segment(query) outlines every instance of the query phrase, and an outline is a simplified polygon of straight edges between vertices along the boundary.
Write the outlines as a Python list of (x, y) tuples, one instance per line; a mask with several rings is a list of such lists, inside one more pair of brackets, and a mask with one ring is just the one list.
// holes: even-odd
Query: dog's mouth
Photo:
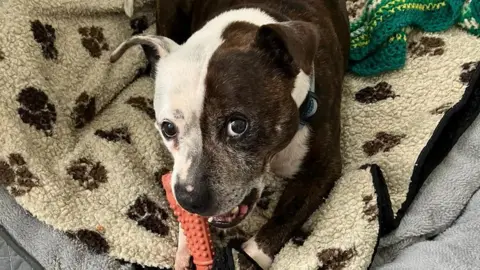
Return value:
[(259, 198), (259, 193), (257, 189), (253, 189), (244, 199), (241, 203), (230, 211), (224, 214), (208, 217), (208, 223), (218, 228), (222, 228), (224, 229), (233, 227), (237, 225), (244, 220), (253, 209), (255, 205)]

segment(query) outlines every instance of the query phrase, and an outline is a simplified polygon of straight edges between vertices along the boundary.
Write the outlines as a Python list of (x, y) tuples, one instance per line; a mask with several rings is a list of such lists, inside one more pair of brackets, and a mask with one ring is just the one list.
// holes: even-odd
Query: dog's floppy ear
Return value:
[(110, 62), (114, 63), (115, 62), (122, 57), (122, 56), (127, 50), (133, 46), (137, 45), (141, 45), (149, 62), (154, 66), (158, 59), (167, 55), (171, 52), (175, 50), (179, 45), (175, 42), (167, 37), (150, 35), (136, 35), (125, 41), (118, 46), (112, 53), (110, 57)]
[(277, 64), (281, 67), (287, 67), (295, 64), (306, 73), (310, 74), (312, 68), (312, 64), (319, 45), (319, 34), (317, 28), (311, 23), (299, 21), (290, 21), (284, 22), (263, 25), (258, 29), (255, 42), (256, 46), (263, 50), (273, 58), (276, 64)]

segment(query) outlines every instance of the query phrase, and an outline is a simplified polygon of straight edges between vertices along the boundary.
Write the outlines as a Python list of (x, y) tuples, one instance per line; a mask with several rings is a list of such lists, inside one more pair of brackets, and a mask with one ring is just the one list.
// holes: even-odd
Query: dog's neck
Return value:
[[(189, 48), (189, 52), (194, 47), (196, 57), (203, 57), (202, 66), (206, 67), (211, 56), (216, 49), (223, 43), (222, 34), (226, 27), (232, 23), (237, 22), (247, 22), (259, 26), (277, 22), (274, 18), (259, 8), (241, 8), (226, 11), (222, 13), (210, 20), (200, 29), (191, 36), (182, 47)], [(301, 122), (301, 126), (289, 144), (272, 158), (270, 165), (270, 171), (281, 177), (289, 178), (296, 174), (300, 168), (304, 158), (308, 150), (308, 143), (310, 135), (310, 129)], [(296, 78), (292, 92), (292, 96), (299, 109), (308, 97), (309, 90), (312, 88), (312, 78), (301, 70)], [(307, 114), (311, 114), (310, 110)]]

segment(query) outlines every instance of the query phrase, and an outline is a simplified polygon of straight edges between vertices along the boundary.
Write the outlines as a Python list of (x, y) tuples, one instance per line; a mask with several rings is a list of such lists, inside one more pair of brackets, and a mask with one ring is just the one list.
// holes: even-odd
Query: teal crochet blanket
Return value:
[(431, 32), (443, 31), (455, 26), (461, 27), (470, 33), (480, 37), (480, 0), (348, 0), (347, 2), (351, 23), (350, 71), (360, 76), (376, 75), (383, 72), (395, 70), (403, 67), (406, 61), (407, 45), (407, 29), (412, 28), (417, 28), (424, 31)]

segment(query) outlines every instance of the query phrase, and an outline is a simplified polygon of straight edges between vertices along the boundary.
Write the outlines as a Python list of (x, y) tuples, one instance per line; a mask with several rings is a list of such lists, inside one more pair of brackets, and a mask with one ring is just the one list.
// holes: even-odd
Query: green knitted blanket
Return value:
[(410, 28), (418, 28), (424, 31), (431, 32), (443, 31), (455, 26), (461, 27), (470, 33), (480, 37), (480, 0), (349, 0), (348, 4), (351, 26), (350, 70), (354, 73), (361, 76), (374, 75), (387, 71), (395, 70), (403, 67), (406, 61), (407, 45), (407, 33)]

